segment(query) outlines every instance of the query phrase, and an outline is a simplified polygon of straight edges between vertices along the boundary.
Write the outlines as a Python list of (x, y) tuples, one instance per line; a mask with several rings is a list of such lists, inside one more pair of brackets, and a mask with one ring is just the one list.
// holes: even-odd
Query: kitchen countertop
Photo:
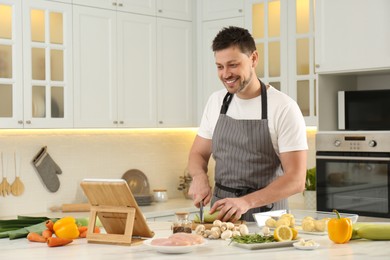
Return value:
[[(77, 239), (72, 243), (64, 247), (50, 248), (45, 244), (29, 242), (26, 238), (12, 240), (6, 239), (0, 239), (0, 253), (1, 259), (46, 259), (102, 259), (106, 260), (115, 259), (146, 259), (155, 260), (166, 259), (196, 259), (212, 257), (214, 259), (247, 259), (251, 258), (276, 259), (301, 259), (305, 258), (326, 259), (364, 259), (371, 258), (382, 259), (387, 258), (390, 254), (390, 241), (381, 241), (353, 240), (346, 244), (335, 244), (329, 240), (327, 236), (300, 234), (299, 237), (306, 239), (312, 239), (319, 243), (320, 247), (312, 251), (300, 250), (290, 247), (250, 250), (237, 247), (229, 244), (229, 241), (219, 240), (207, 240), (207, 244), (197, 248), (192, 252), (185, 254), (163, 254), (146, 245), (138, 245), (130, 246), (88, 243), (86, 239)], [(197, 212), (198, 208), (194, 207), (191, 200), (175, 199), (171, 199), (167, 202), (155, 203), (149, 206), (144, 206), (140, 207), (143, 213), (147, 219), (164, 216), (171, 216), (177, 211)], [(172, 233), (171, 228), (172, 222), (153, 221), (149, 221), (148, 225), (155, 233), (155, 238), (160, 237), (167, 237)], [(50, 217), (61, 217), (65, 215), (71, 215), (75, 217), (84, 217), (89, 216), (87, 212), (51, 212), (44, 214), (33, 214), (36, 215), (44, 215)], [(390, 222), (390, 219), (386, 219), (363, 217), (359, 217), (359, 221)], [(260, 228), (254, 223), (248, 223), (250, 232), (259, 232)]]
[[(163, 254), (146, 245), (137, 245), (131, 246), (98, 244), (88, 243), (86, 239), (77, 239), (72, 243), (66, 246), (54, 248), (49, 248), (46, 244), (30, 242), (25, 238), (13, 240), (5, 239), (0, 239), (0, 255), (2, 259), (102, 259), (108, 260), (113, 259), (148, 259), (153, 260), (170, 259), (199, 259), (203, 258), (224, 259), (277, 259), (354, 259), (386, 259), (390, 254), (390, 241), (379, 241), (353, 240), (346, 244), (335, 244), (329, 240), (327, 236), (309, 235), (303, 234), (299, 237), (306, 239), (314, 239), (321, 246), (313, 251), (299, 250), (291, 247), (251, 250), (240, 248), (229, 244), (229, 241), (221, 240), (207, 240), (206, 245), (197, 248), (192, 252), (185, 254)], [(170, 222), (150, 222), (149, 227), (156, 232), (155, 237), (165, 237), (171, 235)], [(259, 228), (253, 223), (247, 223), (251, 232), (258, 232)]]

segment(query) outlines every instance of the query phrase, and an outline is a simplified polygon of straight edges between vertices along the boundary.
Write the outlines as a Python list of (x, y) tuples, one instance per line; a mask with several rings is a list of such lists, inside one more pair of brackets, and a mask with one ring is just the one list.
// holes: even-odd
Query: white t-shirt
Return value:
[[(271, 137), (274, 148), (277, 155), (284, 152), (303, 150), (308, 150), (305, 122), (301, 112), (297, 104), (292, 98), (270, 86), (267, 90), (268, 116), (268, 124)], [(220, 112), (223, 99), (227, 92), (225, 88), (213, 93), (210, 97), (206, 105), (198, 132), (198, 135), (207, 139), (212, 139), (213, 134)], [(246, 120), (261, 119), (261, 96), (250, 99), (241, 99), (234, 94), (226, 115), (232, 118), (237, 119)]]

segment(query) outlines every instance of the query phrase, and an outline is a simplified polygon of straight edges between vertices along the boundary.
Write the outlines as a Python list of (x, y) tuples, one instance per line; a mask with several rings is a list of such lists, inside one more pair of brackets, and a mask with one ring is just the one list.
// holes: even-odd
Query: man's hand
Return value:
[(208, 177), (206, 174), (199, 174), (194, 176), (193, 175), (191, 185), (188, 194), (193, 197), (194, 205), (199, 208), (200, 207), (200, 203), (203, 199), (203, 205), (207, 205), (210, 202), (211, 198), (211, 188), (209, 184)]
[(227, 198), (216, 201), (213, 206), (210, 210), (210, 214), (213, 214), (216, 210), (220, 211), (216, 219), (220, 219), (221, 221), (228, 222), (226, 221), (234, 222), (240, 219), (243, 213), (244, 214), (245, 213), (250, 209), (248, 204), (244, 197), (239, 197), (241, 198)]

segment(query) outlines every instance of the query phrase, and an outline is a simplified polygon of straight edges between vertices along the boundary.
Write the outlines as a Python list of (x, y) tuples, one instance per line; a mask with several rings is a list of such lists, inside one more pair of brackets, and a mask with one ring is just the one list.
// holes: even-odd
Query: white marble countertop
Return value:
[[(291, 246), (289, 247), (265, 249), (251, 250), (240, 248), (229, 244), (229, 241), (219, 240), (207, 240), (207, 244), (196, 249), (192, 252), (184, 254), (163, 254), (146, 245), (124, 246), (119, 245), (99, 244), (88, 243), (86, 239), (77, 239), (67, 246), (55, 248), (49, 248), (46, 244), (40, 243), (33, 243), (24, 238), (14, 240), (4, 239), (0, 239), (0, 259), (8, 259), (95, 259), (93, 260), (102, 259), (106, 260), (115, 259), (148, 259), (152, 260), (169, 259), (199, 259), (203, 258), (224, 259), (275, 259), (301, 259), (305, 258), (314, 259), (366, 259), (370, 258), (383, 259), (387, 259), (390, 254), (390, 241), (381, 241), (353, 240), (346, 244), (335, 244), (329, 240), (327, 236), (301, 234), (298, 236), (305, 239), (312, 239), (319, 243), (320, 247), (311, 251), (298, 250)], [(177, 211), (197, 212), (198, 208), (194, 207), (191, 200), (177, 199), (171, 199), (167, 202), (155, 203), (149, 206), (142, 206), (141, 209), (147, 219), (164, 216), (171, 216)], [(155, 233), (155, 237), (167, 237), (172, 233), (171, 228), (171, 222), (151, 221), (147, 223)], [(70, 213), (54, 212), (50, 212), (45, 214), (35, 214), (51, 217), (61, 217), (65, 215), (71, 215), (75, 217), (83, 217), (88, 216), (87, 212)], [(379, 219), (363, 217), (359, 217), (359, 221), (390, 222), (390, 219)], [(260, 230), (255, 223), (247, 223), (251, 232), (259, 232)]]
[[(387, 259), (390, 254), (390, 241), (379, 241), (353, 240), (346, 244), (335, 244), (329, 240), (327, 236), (319, 236), (302, 234), (300, 237), (305, 239), (314, 239), (321, 246), (313, 251), (300, 250), (290, 247), (250, 250), (237, 247), (229, 244), (229, 241), (221, 240), (208, 240), (206, 245), (197, 248), (192, 252), (184, 254), (163, 254), (146, 245), (125, 246), (119, 245), (98, 244), (88, 243), (86, 239), (77, 239), (72, 243), (66, 246), (54, 248), (49, 248), (46, 244), (30, 242), (25, 238), (13, 240), (5, 239), (0, 239), (0, 253), (1, 259), (101, 259), (148, 259), (153, 260), (170, 259), (200, 259), (204, 258), (223, 259), (281, 259), (370, 259), (374, 258), (379, 259)], [(165, 237), (171, 235), (170, 222), (150, 222), (149, 227), (156, 232), (155, 237)], [(250, 231), (258, 232), (259, 228), (253, 223), (249, 223)]]

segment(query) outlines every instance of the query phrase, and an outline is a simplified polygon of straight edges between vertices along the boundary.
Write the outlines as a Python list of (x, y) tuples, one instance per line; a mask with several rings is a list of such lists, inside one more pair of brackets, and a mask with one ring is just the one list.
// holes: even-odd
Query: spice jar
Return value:
[(166, 202), (168, 200), (168, 196), (167, 191), (166, 189), (155, 189), (153, 190), (154, 200), (156, 202)]
[(183, 232), (186, 233), (192, 233), (192, 228), (191, 230), (192, 222), (188, 219), (189, 217), (189, 213), (187, 212), (177, 212), (175, 213), (176, 217), (176, 221), (174, 222), (172, 227), (173, 233)]

